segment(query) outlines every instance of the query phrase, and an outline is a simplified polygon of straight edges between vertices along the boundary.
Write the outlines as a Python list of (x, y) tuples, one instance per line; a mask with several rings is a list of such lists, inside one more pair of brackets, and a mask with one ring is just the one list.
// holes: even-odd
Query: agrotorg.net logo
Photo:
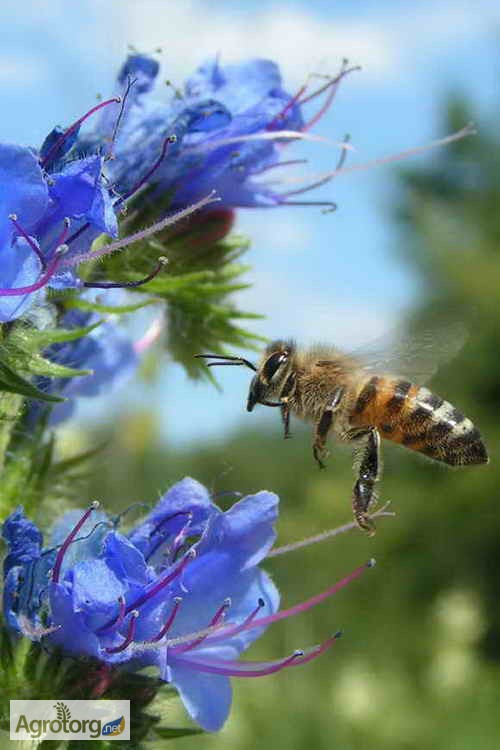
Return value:
[(80, 700), (57, 701), (54, 705), (53, 701), (15, 701), (10, 701), (10, 740), (47, 739), (85, 739), (90, 740), (100, 738), (129, 740), (130, 736), (130, 702), (114, 700), (86, 701)]

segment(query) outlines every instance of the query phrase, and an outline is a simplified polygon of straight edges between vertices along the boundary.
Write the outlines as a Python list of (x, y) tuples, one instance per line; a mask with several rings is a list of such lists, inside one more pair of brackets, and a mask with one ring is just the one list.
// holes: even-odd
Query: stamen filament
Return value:
[(133, 86), (137, 81), (137, 79), (133, 79), (128, 75), (127, 85), (126, 89), (121, 100), (121, 104), (110, 141), (110, 147), (108, 155), (106, 159), (110, 160), (114, 158), (113, 147), (115, 144), (120, 124), (124, 114), (127, 99), (129, 95), (130, 91)]
[(152, 587), (148, 589), (131, 604), (127, 607), (126, 611), (127, 615), (131, 610), (138, 609), (140, 606), (153, 597), (174, 580), (180, 576), (188, 563), (196, 557), (196, 551), (192, 547), (187, 553), (179, 565), (169, 574), (155, 583)]
[(28, 286), (15, 288), (0, 288), (0, 296), (22, 296), (26, 294), (30, 294), (45, 286), (55, 274), (61, 264), (62, 258), (62, 254), (67, 250), (67, 246), (63, 245), (58, 248), (54, 256), (46, 266), (44, 271), (39, 277), (37, 281), (33, 284)]
[(250, 662), (232, 662), (228, 660), (226, 663), (213, 661), (195, 661), (188, 658), (181, 658), (183, 666), (185, 666), (196, 669), (197, 671), (234, 677), (260, 677), (276, 673), (290, 666), (304, 655), (302, 651), (297, 651), (291, 655), (279, 661), (266, 663), (259, 663), (259, 666), (255, 666)]
[(121, 282), (83, 282), (83, 286), (87, 288), (98, 288), (102, 289), (121, 288), (137, 288), (147, 283), (156, 277), (162, 269), (167, 265), (168, 261), (166, 257), (162, 256), (158, 258), (158, 262), (154, 269), (145, 277), (137, 281)]
[(96, 631), (99, 635), (103, 634), (108, 631), (116, 628), (121, 624), (124, 619), (126, 614), (125, 598), (121, 596), (118, 599), (119, 610), (114, 620), (113, 620), (106, 625), (100, 628)]
[(211, 193), (195, 203), (173, 214), (166, 217), (147, 228), (139, 231), (129, 236), (106, 245), (95, 251), (79, 254), (65, 260), (62, 264), (63, 267), (72, 267), (84, 262), (94, 260), (122, 249), (130, 245), (144, 240), (177, 222), (192, 215), (192, 214), (210, 204), (220, 200), (215, 194), (213, 190)]
[(58, 584), (62, 565), (65, 554), (68, 548), (73, 541), (80, 530), (93, 511), (99, 507), (98, 501), (94, 501), (85, 512), (62, 544), (58, 551), (52, 573), (52, 582)]
[(131, 616), (129, 621), (127, 634), (123, 642), (119, 645), (115, 647), (109, 647), (104, 650), (108, 653), (113, 654), (118, 653), (124, 650), (131, 644), (134, 639), (137, 620), (140, 613), (136, 610), (132, 610), (130, 614)]
[(46, 168), (48, 164), (52, 161), (62, 145), (72, 133), (79, 129), (80, 125), (87, 119), (96, 112), (112, 103), (121, 103), (121, 97), (114, 97), (112, 98), (100, 103), (91, 109), (84, 115), (67, 128), (61, 136), (56, 141), (45, 156), (41, 161), (42, 168)]
[(129, 191), (129, 192), (119, 198), (114, 205), (115, 207), (126, 201), (141, 189), (148, 181), (161, 164), (165, 158), (168, 150), (168, 146), (177, 142), (177, 138), (175, 135), (171, 135), (164, 139), (160, 155), (153, 165), (143, 177)]
[[(211, 628), (219, 624), (224, 618), (226, 613), (231, 605), (231, 599), (227, 598), (209, 622), (208, 628)], [(186, 652), (192, 650), (200, 645), (206, 639), (208, 634), (204, 634), (190, 643), (173, 648), (173, 651), (177, 654)]]
[(213, 644), (217, 641), (229, 639), (234, 635), (241, 632), (258, 627), (263, 627), (273, 623), (304, 612), (316, 606), (326, 599), (332, 596), (347, 585), (352, 581), (358, 578), (369, 568), (374, 567), (375, 561), (371, 559), (368, 563), (357, 568), (343, 579), (328, 589), (302, 602), (287, 609), (281, 610), (273, 614), (263, 617), (254, 619), (246, 624), (234, 627), (222, 627), (221, 632), (207, 638), (207, 643)]
[(172, 625), (177, 615), (179, 609), (182, 602), (182, 597), (174, 597), (174, 606), (167, 620), (156, 636), (155, 636), (149, 641), (153, 643), (160, 641), (168, 632)]
[(22, 237), (26, 240), (30, 247), (37, 256), (40, 261), (43, 270), (45, 270), (47, 263), (45, 258), (42, 252), (34, 240), (28, 234), (18, 222), (18, 218), (16, 214), (10, 214), (9, 217), (16, 229)]

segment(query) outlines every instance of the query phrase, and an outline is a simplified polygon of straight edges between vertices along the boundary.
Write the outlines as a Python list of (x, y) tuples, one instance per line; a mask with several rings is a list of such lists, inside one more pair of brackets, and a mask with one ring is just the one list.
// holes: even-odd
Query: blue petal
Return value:
[[(72, 568), (76, 562), (86, 559), (91, 559), (101, 555), (104, 539), (109, 532), (110, 522), (106, 514), (98, 510), (93, 512), (83, 525), (74, 541), (66, 550), (63, 563), (63, 573)], [(78, 522), (82, 517), (84, 510), (73, 509), (67, 512), (52, 528), (50, 542), (51, 546), (57, 547), (62, 544)]]
[(129, 56), (118, 74), (118, 82), (125, 87), (129, 78), (136, 81), (131, 91), (132, 94), (136, 92), (141, 94), (151, 90), (159, 70), (159, 63), (154, 59), (148, 56), (139, 54)]
[(42, 534), (36, 525), (25, 516), (23, 508), (19, 506), (4, 522), (2, 528), (2, 537), (7, 542), (8, 548), (8, 553), (5, 558), (3, 566), (5, 576), (12, 567), (33, 561), (40, 556), (43, 539)]
[(99, 155), (73, 161), (67, 165), (63, 171), (52, 175), (53, 183), (50, 187), (50, 195), (56, 204), (54, 212), (51, 217), (52, 222), (62, 221), (65, 217), (84, 219), (102, 231), (113, 236), (117, 236), (118, 230), (117, 221), (111, 197), (108, 190), (103, 187), (101, 180), (102, 159)]
[(150, 578), (148, 568), (141, 552), (125, 537), (117, 532), (111, 532), (106, 538), (103, 553), (104, 558), (108, 567), (115, 572), (119, 579), (127, 581), (128, 585), (143, 586), (147, 584)]
[(278, 65), (272, 61), (264, 59), (253, 59), (241, 63), (226, 65), (221, 65), (216, 61), (211, 60), (200, 67), (194, 75), (189, 78), (186, 84), (186, 89), (188, 96), (197, 97), (213, 94), (230, 108), (232, 112), (236, 112), (248, 109), (264, 97), (276, 90), (281, 88), (282, 82)]
[[(279, 594), (273, 582), (266, 573), (256, 568), (240, 573), (234, 568), (230, 557), (221, 555), (209, 554), (197, 559), (188, 565), (183, 581), (183, 590), (177, 589), (171, 595), (185, 595), (171, 631), (171, 638), (197, 632), (206, 628), (219, 608), (228, 597), (232, 602), (226, 620), (240, 624), (256, 609), (260, 598), (265, 601), (257, 616), (261, 617), (276, 613), (279, 606)], [(239, 653), (246, 649), (263, 632), (263, 628), (254, 628), (243, 632), (224, 642), (235, 648)], [(183, 594), (186, 589), (189, 595)]]
[(196, 534), (201, 533), (208, 519), (220, 513), (219, 509), (213, 503), (206, 488), (194, 479), (186, 477), (171, 488), (159, 501), (152, 512), (145, 519), (129, 536), (130, 541), (147, 557), (152, 548), (156, 548), (158, 540), (154, 533), (161, 533), (166, 539), (170, 535), (177, 534), (186, 523), (188, 513), (192, 513), (191, 533)]
[(84, 612), (87, 616), (86, 623), (93, 630), (101, 626), (116, 616), (119, 597), (125, 596), (126, 587), (103, 560), (95, 559), (80, 562), (74, 566), (72, 583), (73, 599), (73, 606), (75, 610)]
[[(47, 156), (58, 141), (60, 141), (65, 132), (65, 128), (59, 126), (55, 126), (45, 139), (40, 150), (40, 156), (42, 160)], [(61, 141), (57, 149), (54, 153), (54, 156), (58, 162), (70, 151), (78, 138), (79, 128), (75, 128), (68, 136)], [(45, 165), (46, 168), (51, 165)], [(50, 161), (52, 162), (52, 157)]]
[(54, 645), (62, 647), (65, 651), (81, 655), (85, 654), (96, 657), (100, 656), (100, 647), (98, 638), (85, 623), (85, 615), (81, 612), (75, 612), (71, 593), (62, 584), (51, 584), (49, 593), (51, 609), (51, 620), (50, 625), (60, 625), (59, 629), (48, 636), (48, 640)]
[[(39, 279), (41, 271), (41, 265), (40, 261), (24, 238), (18, 237), (11, 246), (0, 247), (0, 289), (17, 289), (30, 286)], [(38, 299), (43, 295), (45, 291), (41, 290), (21, 296), (0, 296), (0, 322), (7, 322), (18, 318)]]
[(277, 495), (271, 492), (262, 491), (257, 494), (245, 497), (237, 503), (228, 511), (214, 518), (198, 546), (199, 555), (209, 551), (230, 552), (234, 563), (239, 565), (242, 571), (258, 564), (265, 556), (274, 543), (276, 535), (273, 525), (277, 519), (279, 499)]
[(202, 673), (182, 665), (179, 661), (170, 665), (169, 677), (179, 692), (185, 707), (192, 718), (196, 722), (206, 731), (213, 732), (220, 730), (229, 715), (232, 699), (232, 690), (229, 678), (221, 675)]
[(9, 241), (13, 233), (13, 224), (8, 218), (10, 214), (16, 214), (19, 222), (28, 233), (43, 215), (47, 208), (48, 202), (48, 190), (36, 156), (28, 149), (19, 145), (0, 143), (0, 250)]

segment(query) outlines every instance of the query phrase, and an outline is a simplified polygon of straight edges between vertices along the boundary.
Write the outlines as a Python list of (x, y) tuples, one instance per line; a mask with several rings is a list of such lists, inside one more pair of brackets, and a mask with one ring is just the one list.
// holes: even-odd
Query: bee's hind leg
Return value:
[(323, 411), (316, 425), (313, 446), (313, 454), (314, 458), (318, 464), (320, 469), (326, 468), (323, 460), (328, 454), (326, 447), (326, 441), (330, 430), (333, 424), (335, 412), (339, 405), (343, 392), (343, 388), (338, 388), (334, 393), (330, 404)]
[(354, 465), (358, 478), (353, 489), (352, 502), (354, 517), (359, 527), (371, 535), (375, 534), (375, 525), (368, 513), (370, 506), (376, 502), (375, 484), (380, 478), (381, 472), (380, 449), (380, 438), (378, 432), (375, 428), (371, 428), (361, 433), (357, 432), (350, 438), (358, 444), (355, 450), (355, 458)]

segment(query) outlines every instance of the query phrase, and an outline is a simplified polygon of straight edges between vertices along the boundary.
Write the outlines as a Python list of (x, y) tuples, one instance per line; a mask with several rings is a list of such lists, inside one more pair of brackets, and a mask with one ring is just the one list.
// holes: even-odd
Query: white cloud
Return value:
[(456, 44), (473, 36), (487, 35), (494, 24), (500, 22), (500, 6), (490, 0), (473, 4), (465, 0), (445, 0), (417, 4), (388, 2), (379, 6), (374, 13), (368, 5), (350, 15), (336, 13), (334, 6), (328, 15), (310, 11), (306, 5), (291, 7), (284, 2), (277, 4), (237, 4), (233, 7), (226, 3), (215, 4), (200, 0), (186, 0), (180, 4), (161, 0), (128, 0), (120, 4), (120, 13), (114, 21), (113, 44), (123, 47), (129, 41), (141, 49), (150, 50), (163, 45), (164, 71), (180, 80), (203, 59), (219, 51), (225, 60), (238, 59), (250, 56), (267, 56), (280, 61), (288, 86), (299, 86), (309, 71), (335, 72), (343, 56), (364, 67), (361, 83), (371, 85), (375, 79), (385, 81), (399, 77), (403, 70), (425, 56), (430, 47), (442, 53), (453, 49)]
[(40, 59), (31, 58), (25, 55), (22, 56), (3, 54), (0, 57), (0, 85), (4, 90), (7, 88), (16, 88), (33, 85), (43, 81), (48, 75), (47, 67), (40, 63)]

